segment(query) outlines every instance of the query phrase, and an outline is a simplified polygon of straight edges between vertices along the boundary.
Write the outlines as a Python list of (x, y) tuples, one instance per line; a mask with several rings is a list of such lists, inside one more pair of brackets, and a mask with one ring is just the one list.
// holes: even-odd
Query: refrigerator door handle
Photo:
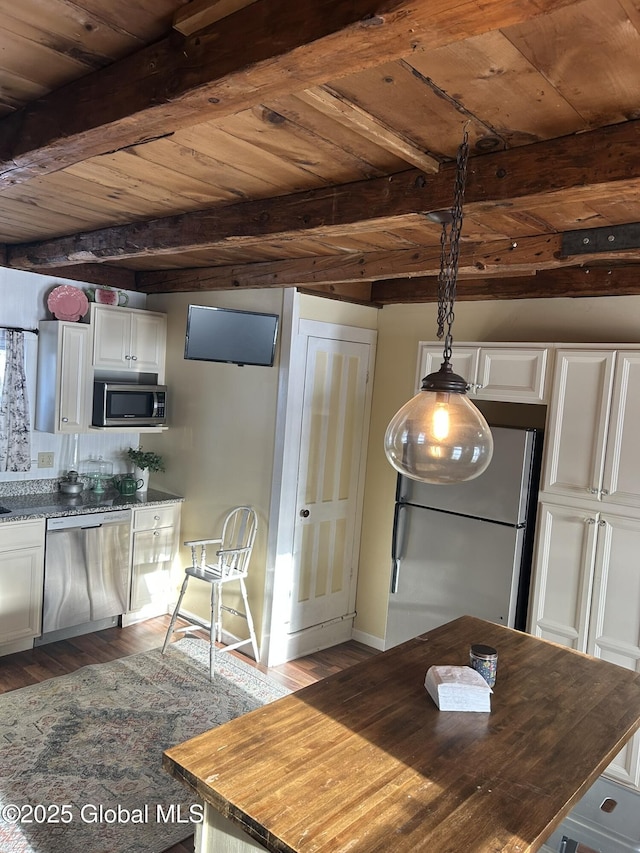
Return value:
[(395, 503), (392, 539), (392, 568), (391, 587), (390, 592), (395, 595), (399, 589), (400, 564), (402, 559), (402, 554), (401, 550), (405, 539), (406, 517), (407, 506), (401, 503)]

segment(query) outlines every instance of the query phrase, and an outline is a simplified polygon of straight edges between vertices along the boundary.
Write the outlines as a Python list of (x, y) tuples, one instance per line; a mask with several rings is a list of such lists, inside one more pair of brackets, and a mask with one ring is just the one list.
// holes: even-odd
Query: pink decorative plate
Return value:
[(49, 295), (47, 299), (47, 306), (56, 319), (67, 321), (77, 321), (87, 313), (89, 307), (87, 298), (84, 292), (79, 288), (69, 285), (60, 285), (53, 290)]

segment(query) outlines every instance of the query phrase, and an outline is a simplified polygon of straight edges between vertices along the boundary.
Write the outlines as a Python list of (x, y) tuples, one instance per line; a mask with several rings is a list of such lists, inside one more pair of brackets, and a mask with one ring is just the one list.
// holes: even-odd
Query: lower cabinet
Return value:
[(172, 598), (171, 572), (177, 549), (180, 524), (181, 503), (176, 503), (133, 510), (133, 534), (130, 603), (129, 611), (123, 619), (123, 624), (131, 624), (136, 621), (167, 613)]
[(44, 558), (45, 519), (24, 521), (7, 522), (0, 524), (0, 655), (32, 648), (34, 637), (41, 635)]
[[(560, 643), (635, 671), (640, 670), (640, 572), (637, 555), (640, 551), (640, 514), (603, 511), (544, 501), (539, 505), (536, 561), (530, 613), (530, 631), (535, 635)], [(604, 775), (640, 791), (640, 733), (636, 735), (609, 765)]]

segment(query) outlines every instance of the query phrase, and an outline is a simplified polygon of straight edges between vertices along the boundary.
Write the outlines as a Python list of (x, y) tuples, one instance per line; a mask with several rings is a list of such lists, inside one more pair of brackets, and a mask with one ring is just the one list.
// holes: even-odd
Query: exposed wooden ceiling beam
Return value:
[(292, 0), (259, 0), (187, 38), (175, 34), (105, 68), (85, 76), (53, 92), (0, 122), (0, 188), (56, 171), (84, 159), (168, 134), (180, 127), (232, 114), (261, 102), (326, 82), (328, 68), (333, 79), (424, 49), (438, 48), (474, 35), (516, 24), (580, 0), (493, 0), (490, 4), (476, 0), (457, 5), (453, 14), (450, 4), (423, 0), (320, 0), (310, 4)]
[[(534, 275), (525, 275), (520, 277), (498, 278), (480, 276), (459, 280), (457, 284), (457, 301), (484, 301), (496, 299), (507, 299), (599, 297), (640, 294), (640, 267), (636, 266), (616, 267), (576, 267), (541, 271)], [(437, 281), (433, 278), (426, 278), (380, 281), (374, 282), (371, 288), (371, 302), (379, 305), (405, 303), (437, 302)]]
[[(331, 288), (367, 281), (414, 279), (418, 277), (437, 276), (440, 268), (440, 248), (431, 248), (337, 255), (241, 265), (141, 272), (136, 275), (136, 287), (146, 293), (202, 291), (297, 286)], [(490, 243), (461, 243), (458, 270), (461, 277), (479, 278), (513, 276), (523, 276), (541, 270), (576, 266), (576, 258), (561, 258), (562, 234), (555, 234), (525, 238), (517, 241), (501, 240)], [(640, 253), (635, 250), (627, 252), (581, 256), (579, 263), (632, 262), (640, 257)]]
[[(450, 208), (452, 199), (454, 168), (451, 164), (432, 176), (415, 169), (389, 176), (275, 198), (240, 203), (40, 242), (9, 247), (10, 266), (39, 271), (52, 266), (197, 251), (231, 244), (236, 247), (265, 241), (266, 236), (282, 241), (304, 234), (332, 237), (421, 221), (426, 212)], [(514, 208), (519, 202), (561, 197), (566, 202), (580, 199), (587, 186), (614, 187), (637, 193), (640, 182), (640, 158), (636, 155), (640, 138), (640, 120), (517, 148), (470, 159), (465, 197), (465, 210), (481, 216), (484, 209), (494, 204)], [(361, 273), (354, 280), (365, 278)]]

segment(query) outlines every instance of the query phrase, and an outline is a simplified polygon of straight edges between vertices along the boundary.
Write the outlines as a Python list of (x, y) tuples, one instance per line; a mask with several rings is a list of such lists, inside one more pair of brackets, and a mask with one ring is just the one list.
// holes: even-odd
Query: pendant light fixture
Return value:
[(423, 378), (420, 392), (401, 408), (390, 422), (385, 435), (385, 452), (391, 465), (402, 474), (412, 479), (437, 484), (450, 484), (473, 479), (483, 472), (490, 463), (493, 451), (493, 439), (485, 418), (467, 397), (467, 382), (453, 371), (450, 361), (452, 356), (452, 334), (459, 254), (459, 243), (463, 220), (463, 203), (468, 155), (468, 134), (465, 128), (463, 139), (457, 153), (454, 204), (451, 211), (432, 214), (430, 218), (442, 223), (440, 272), (438, 282), (438, 339), (444, 338), (443, 361), (439, 370)]

